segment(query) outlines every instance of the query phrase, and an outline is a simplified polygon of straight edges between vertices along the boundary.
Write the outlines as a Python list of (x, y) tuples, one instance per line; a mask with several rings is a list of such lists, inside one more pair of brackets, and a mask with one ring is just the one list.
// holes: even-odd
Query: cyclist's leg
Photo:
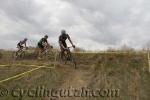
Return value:
[(63, 42), (63, 45), (66, 49), (67, 47), (67, 43), (65, 42)]
[(23, 50), (23, 46), (19, 44), (17, 45), (18, 51), (17, 49), (16, 55)]
[(42, 54), (44, 47), (42, 44), (38, 44), (38, 58), (41, 59)]
[(67, 46), (66, 42), (62, 42), (62, 45), (60, 46), (61, 52), (60, 54), (62, 55), (60, 55), (61, 57), (62, 60), (64, 55), (65, 49), (61, 46), (63, 45), (66, 49), (67, 47)]
[(43, 52), (42, 48), (39, 48), (38, 53), (38, 59), (41, 59), (42, 57), (42, 50)]
[(60, 56), (59, 56), (61, 60), (63, 59), (63, 55), (64, 51), (63, 47), (60, 45)]
[(70, 60), (71, 58), (71, 54), (70, 49), (68, 49), (68, 47), (65, 41), (64, 46), (66, 48), (67, 48), (65, 51), (67, 54), (67, 60)]

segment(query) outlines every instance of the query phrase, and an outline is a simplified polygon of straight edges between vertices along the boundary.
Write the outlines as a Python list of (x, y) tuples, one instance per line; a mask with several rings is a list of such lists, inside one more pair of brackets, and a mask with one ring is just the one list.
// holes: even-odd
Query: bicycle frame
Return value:
[(52, 50), (48, 45), (47, 48), (46, 46), (42, 52), (41, 51), (41, 56), (47, 59), (48, 58), (50, 57), (50, 54), (53, 54)]
[(76, 62), (73, 56), (72, 55), (71, 50), (70, 52), (70, 48), (72, 48), (72, 46), (70, 47), (67, 48), (69, 49), (64, 50), (63, 54), (61, 59), (63, 59), (61, 60), (65, 62), (65, 65), (69, 60), (72, 64), (73, 62), (73, 64), (76, 70)]
[(25, 55), (26, 48), (24, 46), (24, 48), (18, 51), (14, 52), (13, 57), (14, 59), (18, 59), (19, 57), (19, 59), (24, 57)]

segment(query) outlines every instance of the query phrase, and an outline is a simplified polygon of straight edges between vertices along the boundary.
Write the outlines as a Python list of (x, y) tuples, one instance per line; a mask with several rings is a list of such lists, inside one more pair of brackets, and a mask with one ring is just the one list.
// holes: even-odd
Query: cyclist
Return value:
[(66, 32), (65, 30), (61, 30), (61, 35), (59, 37), (59, 43), (61, 51), (61, 59), (63, 57), (64, 51), (68, 49), (66, 41), (68, 39), (70, 42), (73, 48), (75, 48), (75, 46), (72, 41), (70, 37)]
[[(47, 42), (48, 36), (49, 35), (45, 35), (38, 43), (38, 49), (39, 47), (38, 55), (38, 59), (41, 59), (41, 55), (43, 51), (44, 52), (47, 48), (49, 45), (48, 40)], [(54, 48), (52, 46), (49, 47)]]
[[(18, 50), (17, 53), (23, 50), (23, 48), (26, 48), (27, 49), (26, 43), (28, 39), (26, 37), (24, 40), (20, 41), (17, 45)], [(23, 45), (24, 45), (24, 46), (23, 47)]]

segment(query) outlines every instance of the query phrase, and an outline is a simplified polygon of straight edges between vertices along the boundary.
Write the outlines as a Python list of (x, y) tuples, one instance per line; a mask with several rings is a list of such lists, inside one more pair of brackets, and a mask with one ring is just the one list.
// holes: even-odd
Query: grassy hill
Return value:
[[(23, 66), (26, 65), (44, 65), (48, 67), (53, 67), (54, 63), (57, 66), (53, 69), (47, 68), (41, 68), (37, 70), (19, 77), (0, 83), (0, 90), (7, 89), (9, 93), (7, 96), (1, 97), (5, 94), (0, 92), (0, 100), (50, 100), (52, 97), (54, 100), (150, 100), (150, 95), (149, 97), (150, 89), (150, 74), (148, 71), (148, 64), (147, 55), (143, 53), (118, 53), (120, 54), (112, 53), (107, 54), (105, 53), (88, 53), (74, 54), (77, 60), (77, 65), (78, 69), (75, 70), (70, 64), (63, 64), (59, 62), (53, 62), (53, 60), (40, 60), (32, 59), (32, 53), (27, 53), (25, 59), (16, 61), (12, 61), (11, 54), (12, 56), (12, 52), (8, 51), (1, 51), (0, 65), (9, 65), (7, 66), (0, 66), (0, 80), (6, 79), (10, 77), (36, 68), (35, 66)], [(79, 89), (84, 88), (95, 91), (96, 90), (102, 90), (99, 96), (89, 95), (86, 97), (61, 97), (58, 99), (57, 93), (51, 97), (45, 96), (39, 96), (33, 97), (29, 96), (27, 90), (37, 89), (38, 87), (42, 88), (42, 87), (50, 90), (71, 89), (69, 88)], [(108, 91), (115, 89), (119, 91), (116, 96), (107, 95)], [(13, 90), (18, 90), (14, 93), (19, 96), (13, 96)], [(76, 96), (78, 96), (79, 91), (77, 92)]]

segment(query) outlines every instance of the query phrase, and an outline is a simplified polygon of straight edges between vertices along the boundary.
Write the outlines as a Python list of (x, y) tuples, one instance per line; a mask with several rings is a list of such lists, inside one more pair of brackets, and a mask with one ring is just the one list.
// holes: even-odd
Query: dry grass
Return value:
[[(62, 88), (71, 85), (74, 87), (81, 86), (79, 87), (86, 86), (94, 89), (96, 88), (103, 89), (107, 88), (112, 89), (120, 89), (120, 96), (116, 98), (111, 97), (105, 98), (101, 97), (97, 98), (88, 98), (86, 99), (93, 100), (150, 100), (150, 95), (149, 97), (150, 89), (149, 85), (150, 83), (150, 75), (148, 72), (148, 67), (147, 56), (143, 54), (137, 54), (131, 53), (133, 54), (75, 54), (77, 61), (78, 69), (76, 70), (71, 66), (67, 65), (63, 65), (59, 63), (56, 64), (56, 69), (47, 69), (43, 68), (31, 73), (24, 76), (24, 77), (9, 81), (1, 84), (1, 86), (8, 87), (6, 88), (10, 90), (16, 87), (27, 88), (40, 86), (41, 85), (46, 87), (50, 89), (55, 88)], [(4, 79), (10, 76), (32, 69), (34, 67), (13, 66), (10, 66), (6, 67), (0, 67), (0, 79)], [(21, 64), (26, 64), (47, 65), (53, 65), (53, 62), (49, 59), (45, 61), (44, 60), (40, 61), (32, 59), (32, 53), (28, 53), (25, 59), (23, 60), (17, 61), (14, 63)], [(10, 95), (8, 96), (0, 99), (3, 100), (45, 100), (45, 98), (32, 98), (25, 96), (21, 98), (15, 98)], [(11, 64), (15, 62), (11, 62), (11, 52), (3, 52), (3, 56), (4, 55), (2, 59), (0, 59), (0, 64)], [(63, 100), (76, 100), (75, 98), (71, 98), (67, 99), (67, 98)], [(78, 97), (77, 100), (79, 100)]]

